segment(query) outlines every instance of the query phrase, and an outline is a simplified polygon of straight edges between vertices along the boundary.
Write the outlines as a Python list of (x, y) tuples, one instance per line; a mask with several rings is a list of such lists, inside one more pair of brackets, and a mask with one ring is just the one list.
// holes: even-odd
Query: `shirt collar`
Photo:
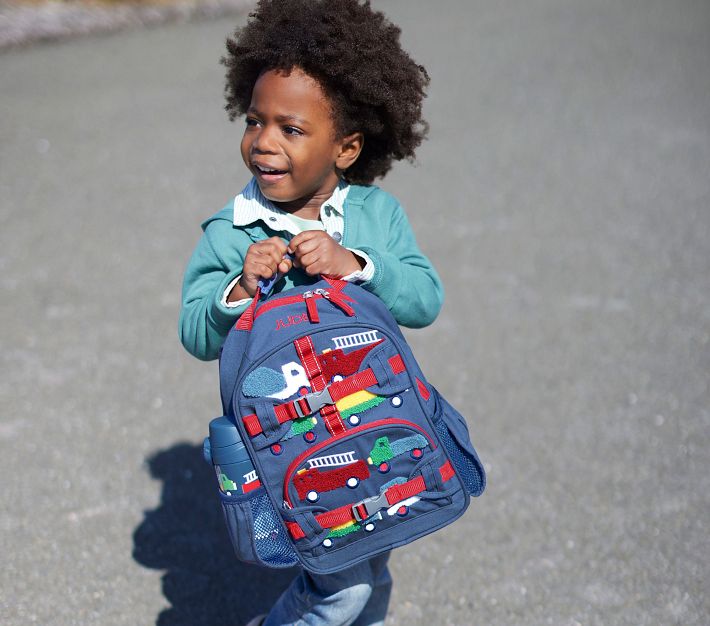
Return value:
[[(286, 212), (278, 208), (262, 194), (255, 179), (254, 177), (236, 197), (234, 201), (233, 222), (235, 226), (245, 226), (261, 220), (273, 230), (285, 230), (289, 231), (293, 230), (293, 225)], [(320, 219), (325, 222), (334, 213), (342, 217), (344, 216), (344, 204), (349, 188), (348, 182), (341, 180), (329, 199), (323, 203), (320, 209)]]

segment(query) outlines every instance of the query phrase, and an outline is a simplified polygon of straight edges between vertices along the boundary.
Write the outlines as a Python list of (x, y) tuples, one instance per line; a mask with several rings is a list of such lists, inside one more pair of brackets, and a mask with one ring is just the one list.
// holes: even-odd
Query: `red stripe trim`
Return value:
[(294, 345), (314, 391), (321, 391), (326, 385), (318, 359), (316, 358), (314, 345), (309, 335), (294, 341)]
[(289, 305), (296, 304), (303, 301), (303, 295), (295, 295), (293, 296), (287, 296), (277, 299), (265, 301), (255, 315), (255, 319), (273, 309)]
[(261, 425), (256, 414), (251, 414), (243, 417), (243, 423), (248, 434), (253, 437), (262, 432)]
[(346, 428), (339, 411), (334, 405), (327, 405), (320, 410), (320, 413), (323, 419), (327, 429), (331, 435), (337, 435), (345, 432)]
[(355, 315), (355, 311), (345, 300), (344, 296), (340, 292), (336, 291), (331, 293), (328, 298), (331, 302), (339, 308), (347, 315), (351, 317)]
[(352, 505), (345, 505), (343, 506), (328, 512), (320, 514), (315, 516), (316, 521), (324, 528), (331, 528), (335, 526), (339, 526), (355, 520), (352, 510)]
[[(313, 389), (316, 391), (321, 391), (326, 387), (327, 383), (316, 354), (314, 345), (310, 336), (306, 336), (293, 341), (297, 351)], [(345, 430), (345, 426), (337, 409), (334, 405), (329, 405), (321, 408), (320, 413), (323, 418), (326, 428), (331, 435), (336, 435), (341, 433)], [(308, 411), (307, 405), (304, 412)]]
[(402, 373), (406, 369), (403, 361), (400, 355), (395, 355), (389, 359), (389, 363), (392, 370), (395, 375)]
[(259, 479), (256, 480), (248, 483), (243, 484), (243, 489), (242, 489), (244, 494), (248, 493), (256, 489), (261, 486), (261, 483)]
[(417, 386), (420, 393), (420, 394), (425, 401), (428, 401), (431, 395), (429, 391), (423, 382), (417, 377), (416, 380)]
[(351, 376), (341, 381), (332, 383), (328, 389), (332, 399), (336, 402), (341, 399), (356, 392), (361, 391), (373, 385), (377, 384), (377, 380), (372, 369), (368, 368), (362, 372)]
[(329, 284), (332, 288), (340, 292), (344, 289), (348, 282), (337, 278), (326, 276), (322, 276)]
[[(274, 407), (275, 415), (279, 424), (296, 419), (299, 416), (294, 407), (294, 402), (284, 404)], [(246, 430), (250, 437), (254, 437), (264, 431), (256, 414), (251, 414), (242, 418)]]
[(448, 461), (440, 468), (440, 472), (443, 482), (447, 482), (449, 480), (455, 475), (455, 471), (450, 461)]
[(261, 293), (260, 287), (257, 287), (251, 303), (247, 309), (242, 314), (236, 324), (236, 329), (241, 330), (246, 330), (251, 331), (253, 324), (256, 306), (257, 306)]
[(299, 524), (295, 522), (286, 522), (286, 525), (291, 535), (294, 540), (298, 540), (303, 538), (306, 536), (304, 532), (301, 528)]
[(391, 505), (398, 503), (426, 490), (425, 482), (422, 476), (419, 476), (405, 483), (393, 486), (386, 490), (385, 494), (387, 502)]
[[(261, 304), (255, 314), (254, 319), (276, 308), (297, 304), (304, 301), (303, 294), (298, 294), (300, 295), (286, 296), (275, 299), (270, 299)], [(339, 294), (339, 297), (348, 302), (355, 302), (353, 299), (345, 294)], [(311, 297), (314, 299), (323, 299), (323, 296), (319, 294), (315, 294)]]
[(305, 298), (308, 316), (311, 323), (320, 323), (319, 314), (317, 304), (312, 296)]
[[(329, 388), (331, 398), (335, 401), (339, 400), (345, 397), (374, 385), (378, 382), (372, 369), (369, 368), (361, 372), (352, 376), (348, 377), (342, 381), (332, 383)], [(399, 355), (395, 355), (388, 360), (390, 367), (395, 375), (402, 373), (405, 369), (403, 361)]]

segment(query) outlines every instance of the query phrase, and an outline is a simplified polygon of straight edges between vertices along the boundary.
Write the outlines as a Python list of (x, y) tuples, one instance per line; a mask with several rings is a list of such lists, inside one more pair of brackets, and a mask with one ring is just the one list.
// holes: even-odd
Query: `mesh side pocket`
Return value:
[(259, 559), (265, 564), (272, 567), (290, 567), (297, 563), (296, 556), (284, 529), (277, 518), (276, 513), (266, 493), (263, 493), (249, 501), (251, 507), (253, 522), (253, 534), (255, 551)]
[(296, 555), (263, 487), (247, 495), (229, 496), (220, 492), (225, 520), (231, 541), (237, 556), (240, 560), (276, 568), (290, 567), (297, 563)]
[(485, 488), (486, 481), (485, 472), (471, 441), (465, 419), (436, 391), (438, 405), (434, 421), (436, 433), (450, 458), (458, 475), (471, 495), (476, 496), (480, 495)]
[(435, 428), (441, 442), (450, 457), (458, 475), (461, 479), (471, 495), (477, 495), (482, 491), (483, 485), (482, 477), (478, 467), (468, 454), (465, 453), (451, 435), (444, 421), (440, 419)]

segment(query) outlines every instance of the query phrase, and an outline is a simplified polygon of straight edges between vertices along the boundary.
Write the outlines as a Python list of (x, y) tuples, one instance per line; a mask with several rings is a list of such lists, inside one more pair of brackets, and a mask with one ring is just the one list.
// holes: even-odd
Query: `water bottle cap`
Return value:
[(211, 447), (213, 451), (217, 448), (236, 445), (243, 448), (244, 446), (240, 435), (233, 422), (226, 417), (222, 416), (214, 419), (210, 422), (209, 429)]
[(209, 427), (210, 433), (210, 451), (212, 462), (216, 465), (223, 465), (237, 463), (245, 463), (248, 467), (242, 474), (246, 473), (250, 467), (252, 467), (249, 455), (234, 424), (227, 418), (223, 416), (212, 420)]

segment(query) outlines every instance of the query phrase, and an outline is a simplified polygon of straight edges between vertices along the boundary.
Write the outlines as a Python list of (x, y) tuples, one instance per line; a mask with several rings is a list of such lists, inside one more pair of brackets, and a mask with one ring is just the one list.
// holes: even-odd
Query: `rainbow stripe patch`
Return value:
[(342, 418), (346, 419), (350, 416), (373, 408), (385, 401), (385, 398), (371, 393), (365, 390), (363, 390), (347, 396), (336, 402), (336, 407), (340, 413)]
[(341, 537), (349, 534), (355, 532), (357, 532), (360, 528), (359, 524), (353, 521), (339, 526), (333, 527), (330, 531), (327, 536), (329, 538)]

